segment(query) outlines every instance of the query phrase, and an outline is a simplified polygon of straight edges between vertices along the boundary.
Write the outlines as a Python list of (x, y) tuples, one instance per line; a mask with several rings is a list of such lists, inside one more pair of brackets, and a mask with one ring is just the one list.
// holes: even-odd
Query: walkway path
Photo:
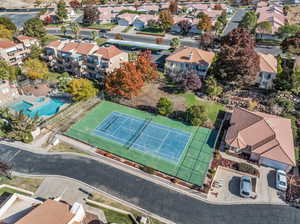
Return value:
[(286, 224), (295, 224), (300, 222), (300, 213), (297, 209), (286, 206), (268, 205), (217, 205), (209, 204), (170, 189), (122, 171), (115, 168), (92, 159), (80, 156), (63, 154), (58, 155), (40, 154), (34, 153), (2, 144), (0, 146), (0, 155), (3, 160), (8, 160), (13, 156), (12, 162), (15, 171), (26, 174), (47, 175), (58, 175), (65, 176), (79, 180), (119, 198), (134, 204), (162, 217), (164, 217), (177, 223), (202, 224), (221, 224), (234, 223), (252, 224), (269, 223), (275, 224), (279, 223)]

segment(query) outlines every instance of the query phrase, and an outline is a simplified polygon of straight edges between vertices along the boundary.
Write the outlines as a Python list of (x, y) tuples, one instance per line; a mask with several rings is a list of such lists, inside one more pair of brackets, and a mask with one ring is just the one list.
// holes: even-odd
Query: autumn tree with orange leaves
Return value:
[(158, 73), (156, 65), (152, 61), (151, 51), (147, 50), (149, 51), (142, 51), (138, 56), (135, 63), (137, 68), (141, 73), (144, 81), (149, 81), (154, 80), (158, 78)]
[(211, 18), (207, 15), (203, 13), (199, 20), (198, 27), (199, 30), (206, 31), (211, 31), (212, 27), (212, 22)]
[(119, 97), (131, 98), (138, 95), (139, 91), (140, 91), (144, 84), (143, 75), (133, 62), (126, 62), (121, 65), (121, 67), (117, 69), (108, 75), (105, 82), (105, 88), (107, 93), (112, 96)]

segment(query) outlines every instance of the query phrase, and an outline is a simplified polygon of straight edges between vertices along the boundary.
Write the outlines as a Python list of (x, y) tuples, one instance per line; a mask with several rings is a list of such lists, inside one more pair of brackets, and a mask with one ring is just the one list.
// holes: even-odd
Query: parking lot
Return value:
[(217, 185), (211, 189), (208, 195), (208, 198), (210, 201), (222, 203), (267, 203), (284, 204), (285, 193), (280, 191), (275, 188), (275, 171), (270, 168), (264, 167), (259, 167), (260, 176), (259, 178), (249, 175), (252, 179), (252, 181), (256, 181), (255, 187), (253, 196), (257, 198), (244, 198), (240, 196), (240, 180), (243, 175), (248, 175), (237, 171), (223, 167), (219, 167), (215, 176), (214, 180), (216, 181)]

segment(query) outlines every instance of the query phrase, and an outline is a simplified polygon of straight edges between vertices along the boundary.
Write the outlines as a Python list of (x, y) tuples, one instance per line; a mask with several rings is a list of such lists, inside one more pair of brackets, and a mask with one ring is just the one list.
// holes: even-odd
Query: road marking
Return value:
[(21, 151), (22, 150), (18, 150), (9, 160), (8, 158), (8, 162), (12, 161)]

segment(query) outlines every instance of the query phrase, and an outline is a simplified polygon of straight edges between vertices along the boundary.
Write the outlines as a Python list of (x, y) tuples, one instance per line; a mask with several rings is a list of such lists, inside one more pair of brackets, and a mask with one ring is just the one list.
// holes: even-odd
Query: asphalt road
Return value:
[[(121, 37), (125, 40), (140, 42), (151, 43), (156, 43), (156, 38), (158, 37), (143, 35), (136, 35), (124, 33), (121, 33)], [(197, 41), (182, 41), (182, 44), (183, 46), (198, 47), (198, 45)], [(92, 31), (87, 30), (83, 30), (80, 32), (81, 36), (85, 36), (89, 37), (93, 36), (91, 34)], [(60, 30), (58, 29), (48, 29), (48, 33), (53, 34), (61, 34)], [(105, 35), (109, 38), (114, 39), (115, 35), (115, 33), (105, 33)], [(168, 45), (170, 44), (170, 40), (165, 38), (162, 44)], [(72, 34), (70, 30), (66, 33), (71, 34)]]
[(236, 13), (232, 18), (228, 24), (223, 32), (223, 36), (227, 35), (230, 32), (234, 29), (237, 28), (240, 22), (246, 13), (245, 9), (239, 8), (238, 8)]
[(300, 210), (286, 206), (266, 205), (211, 205), (177, 192), (114, 168), (91, 159), (72, 155), (57, 155), (37, 154), (0, 144), (0, 159), (6, 161), (10, 161), (13, 165), (14, 171), (29, 174), (44, 174), (61, 175), (77, 179), (122, 199), (132, 203), (158, 215), (166, 218), (180, 224), (230, 224), (234, 223), (253, 224), (298, 224), (300, 220)]

